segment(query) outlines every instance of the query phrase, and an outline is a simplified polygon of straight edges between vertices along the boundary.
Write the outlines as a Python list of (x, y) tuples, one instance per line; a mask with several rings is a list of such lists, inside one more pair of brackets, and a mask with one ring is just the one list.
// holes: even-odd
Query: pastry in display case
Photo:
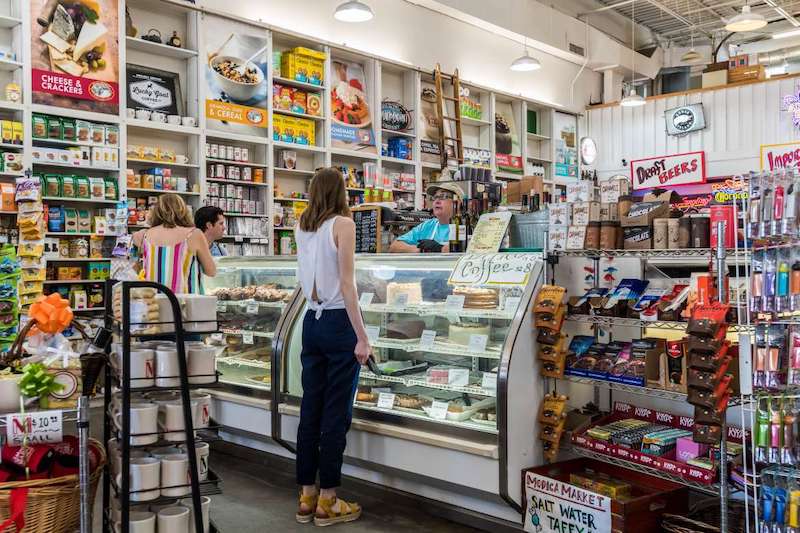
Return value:
[[(356, 256), (356, 279), (360, 304), (380, 375), (362, 367), (355, 402), (355, 417), (386, 419), (387, 414), (428, 424), (447, 425), (457, 430), (491, 435), (498, 433), (496, 406), (498, 369), (509, 334), (510, 327), (518, 313), (527, 285), (504, 285), (498, 288), (457, 285), (448, 282), (459, 256), (436, 256)], [(302, 395), (300, 358), (304, 305), (297, 305), (297, 313), (287, 319), (288, 348), (285, 357), (286, 383), (280, 386), (287, 398), (298, 398)]]
[(222, 332), (214, 336), (213, 342), (220, 350), (217, 359), (217, 369), (221, 374), (220, 381), (237, 388), (269, 391), (271, 383), (271, 361), (273, 350), (273, 341), (280, 316), (293, 295), (296, 285), (296, 262), (293, 258), (269, 257), (252, 258), (236, 257), (224, 257), (217, 260), (217, 277), (204, 279), (205, 293), (217, 296), (217, 318)]

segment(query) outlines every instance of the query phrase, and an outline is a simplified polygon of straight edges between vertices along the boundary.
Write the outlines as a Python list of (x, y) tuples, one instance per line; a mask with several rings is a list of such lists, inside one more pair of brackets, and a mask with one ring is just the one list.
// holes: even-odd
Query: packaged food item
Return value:
[(10, 144), (13, 140), (13, 121), (7, 120), (3, 120), (0, 125), (2, 128), (2, 142)]
[(70, 198), (75, 197), (75, 181), (73, 176), (61, 176), (61, 196), (66, 198)]
[(146, 189), (155, 189), (154, 182), (154, 178), (153, 174), (141, 174), (141, 188)]
[(74, 176), (75, 184), (75, 197), (88, 199), (91, 197), (90, 186), (88, 178), (84, 176)]
[(316, 93), (308, 93), (306, 99), (306, 104), (307, 114), (315, 116), (320, 116), (322, 112), (322, 107), (320, 95)]
[(15, 188), (13, 184), (7, 183), (2, 183), (0, 186), (0, 208), (4, 211), (10, 212), (15, 210)]
[(90, 129), (91, 143), (97, 145), (101, 145), (105, 144), (106, 133), (105, 132), (105, 126), (101, 124), (91, 124)]
[(80, 120), (76, 120), (75, 124), (76, 130), (76, 139), (78, 142), (87, 143), (91, 140), (91, 125), (88, 121)]
[(119, 128), (113, 125), (109, 125), (105, 127), (105, 142), (107, 146), (112, 147), (117, 147), (119, 144)]
[(22, 173), (24, 168), (23, 163), (22, 154), (16, 153), (7, 152), (3, 154), (3, 168), (5, 172), (10, 173)]
[(153, 146), (141, 146), (141, 158), (149, 160), (157, 160), (159, 152), (158, 148)]
[(61, 196), (61, 180), (60, 176), (53, 174), (49, 174), (44, 176), (45, 182), (45, 196), (50, 197), (57, 197)]
[(117, 184), (114, 178), (107, 177), (105, 180), (105, 200), (116, 200), (118, 195), (117, 194)]
[(13, 129), (13, 135), (12, 140), (13, 144), (22, 144), (24, 137), (24, 130), (22, 122), (15, 121), (12, 123)]
[(79, 233), (91, 233), (91, 216), (90, 211), (86, 210), (77, 210), (78, 222), (78, 229)]
[(47, 138), (47, 134), (48, 130), (47, 125), (47, 121), (46, 117), (36, 114), (32, 114), (32, 121), (33, 125), (32, 130), (32, 134), (34, 138)]
[(105, 182), (103, 178), (97, 177), (89, 177), (90, 193), (90, 197), (94, 200), (101, 200), (105, 198)]
[(75, 140), (76, 136), (76, 121), (73, 119), (64, 118), (62, 121), (62, 136), (63, 140), (68, 141)]

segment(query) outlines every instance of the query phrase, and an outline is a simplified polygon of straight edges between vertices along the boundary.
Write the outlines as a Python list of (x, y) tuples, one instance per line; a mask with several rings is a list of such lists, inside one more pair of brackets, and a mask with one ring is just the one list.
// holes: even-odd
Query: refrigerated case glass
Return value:
[[(394, 416), (490, 434), (497, 434), (496, 398), (497, 372), (512, 322), (518, 310), (525, 285), (514, 285), (501, 288), (454, 287), (447, 282), (459, 256), (431, 254), (427, 255), (365, 255), (356, 257), (356, 279), (360, 304), (381, 373), (380, 377), (362, 367), (355, 405), (358, 416)], [(293, 317), (288, 335), (283, 392), (290, 398), (302, 397), (300, 354), (302, 342), (302, 318), (306, 311), (304, 303)]]
[(270, 390), (273, 341), (280, 316), (291, 298), (296, 286), (296, 262), (295, 258), (263, 257), (225, 257), (217, 260), (217, 277), (204, 279), (207, 294), (215, 294), (218, 298), (218, 319), (222, 333), (215, 339), (221, 350), (217, 358), (217, 368), (222, 374), (219, 381), (235, 386), (265, 391)]

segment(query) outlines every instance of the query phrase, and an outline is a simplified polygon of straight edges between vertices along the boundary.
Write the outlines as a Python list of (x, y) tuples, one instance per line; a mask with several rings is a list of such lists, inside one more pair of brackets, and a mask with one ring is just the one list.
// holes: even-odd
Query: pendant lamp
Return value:
[(632, 30), (631, 53), (631, 68), (632, 72), (629, 93), (622, 99), (621, 104), (624, 107), (637, 107), (645, 104), (645, 99), (640, 95), (636, 93), (634, 84), (635, 74), (635, 0), (632, 3), (632, 9), (631, 22)]
[(725, 27), (726, 30), (732, 32), (743, 32), (754, 31), (764, 27), (768, 24), (766, 20), (761, 14), (751, 12), (749, 4), (747, 4), (742, 7), (741, 13), (731, 18), (727, 23)]
[(372, 9), (366, 4), (357, 0), (350, 0), (339, 5), (335, 10), (334, 17), (337, 20), (345, 22), (365, 22), (371, 20), (374, 16)]
[(530, 56), (527, 48), (527, 44), (525, 39), (525, 47), (524, 54), (516, 59), (511, 63), (510, 68), (512, 71), (527, 72), (541, 69), (542, 66), (539, 60), (534, 57)]

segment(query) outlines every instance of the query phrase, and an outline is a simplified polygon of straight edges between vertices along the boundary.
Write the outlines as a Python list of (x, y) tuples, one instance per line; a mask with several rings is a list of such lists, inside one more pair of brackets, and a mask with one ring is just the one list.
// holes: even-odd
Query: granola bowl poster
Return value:
[[(209, 16), (205, 18), (207, 41), (205, 74), (207, 87), (207, 95), (205, 103), (207, 120), (210, 128), (220, 131), (241, 133), (264, 136), (263, 128), (267, 128), (267, 98), (269, 93), (267, 85), (268, 61), (266, 48), (268, 43), (265, 32), (254, 36), (254, 28), (216, 17)], [(255, 58), (245, 64), (246, 60), (258, 53)]]
[(65, 107), (100, 113), (119, 114), (118, 0), (29, 0), (31, 16), (32, 103)]

